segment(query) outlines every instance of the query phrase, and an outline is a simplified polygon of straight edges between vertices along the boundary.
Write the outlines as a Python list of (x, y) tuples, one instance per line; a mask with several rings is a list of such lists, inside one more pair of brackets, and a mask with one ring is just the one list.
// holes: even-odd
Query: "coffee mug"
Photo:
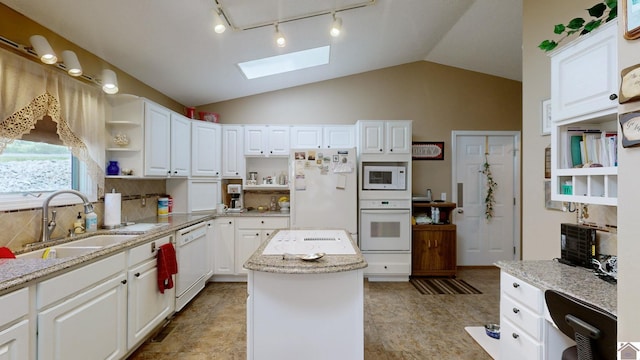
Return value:
[(216, 209), (218, 213), (225, 213), (228, 208), (228, 206), (224, 204), (220, 203), (219, 205), (218, 203)]

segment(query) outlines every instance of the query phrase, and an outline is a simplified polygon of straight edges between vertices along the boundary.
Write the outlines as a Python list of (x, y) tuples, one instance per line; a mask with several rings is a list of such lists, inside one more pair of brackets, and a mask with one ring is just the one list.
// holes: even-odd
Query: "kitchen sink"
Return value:
[[(66, 258), (77, 257), (98, 250), (102, 248), (102, 246), (84, 246), (80, 247), (66, 246), (57, 246), (49, 249), (55, 249), (56, 254), (56, 258)], [(16, 258), (21, 259), (42, 259), (43, 254), (48, 249), (41, 249), (21, 254), (16, 256)]]
[(114, 245), (139, 236), (140, 235), (118, 235), (106, 234), (104, 235), (97, 235), (74, 241), (69, 242), (61, 245), (58, 245), (57, 248), (62, 247), (78, 247), (95, 246), (102, 247)]

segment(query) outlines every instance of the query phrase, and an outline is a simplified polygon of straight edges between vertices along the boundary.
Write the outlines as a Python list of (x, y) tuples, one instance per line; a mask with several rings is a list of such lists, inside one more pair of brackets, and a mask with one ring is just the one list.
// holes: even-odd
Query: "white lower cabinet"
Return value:
[(53, 359), (59, 360), (112, 359), (121, 359), (126, 353), (127, 292), (125, 268), (125, 253), (120, 253), (37, 284), (37, 324), (38, 328), (37, 347), (37, 356), (38, 360)]
[(175, 287), (162, 293), (158, 291), (157, 251), (159, 247), (170, 242), (173, 236), (167, 236), (129, 250), (127, 278), (128, 282), (128, 292), (127, 343), (127, 349), (131, 350), (145, 339), (147, 335), (165, 320), (175, 310)]
[(29, 314), (29, 288), (25, 288), (0, 296), (0, 308), (4, 309), (0, 314), (0, 360), (9, 360), (28, 359), (32, 358), (30, 354), (30, 349), (32, 345), (30, 338), (28, 314)]
[(263, 241), (264, 241), (277, 229), (284, 229), (289, 227), (289, 219), (284, 217), (257, 217), (253, 218), (245, 218), (237, 219), (236, 223), (235, 270), (235, 274), (247, 274), (247, 270), (242, 267), (245, 261), (253, 254)]
[(214, 275), (233, 275), (235, 271), (235, 252), (234, 248), (235, 240), (235, 222), (234, 218), (222, 217), (214, 220), (213, 264), (214, 268)]
[(370, 279), (382, 280), (386, 279), (394, 281), (397, 281), (399, 277), (406, 281), (411, 271), (411, 253), (402, 253), (398, 254), (384, 253), (380, 254), (376, 253), (363, 253), (364, 256), (368, 264), (368, 267), (364, 269), (365, 276)]

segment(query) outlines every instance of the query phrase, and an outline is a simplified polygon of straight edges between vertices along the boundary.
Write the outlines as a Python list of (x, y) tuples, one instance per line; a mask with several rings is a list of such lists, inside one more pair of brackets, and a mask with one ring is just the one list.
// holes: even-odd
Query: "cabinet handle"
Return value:
[(520, 336), (516, 333), (512, 333), (512, 337), (515, 339), (518, 339), (519, 337)]
[(167, 170), (167, 174), (170, 175), (171, 173), (170, 169), (168, 172)]
[(259, 233), (256, 233), (256, 236), (259, 236)]
[(156, 244), (157, 243), (153, 242), (151, 244), (151, 253), (155, 252), (156, 250)]
[(384, 149), (379, 149), (380, 152), (384, 151), (382, 150)]
[(261, 223), (264, 224), (264, 220), (261, 220)]
[(136, 273), (133, 275), (137, 278), (142, 274), (138, 273), (140, 272)]
[(393, 152), (393, 149), (391, 149), (388, 151)]
[(517, 314), (521, 311), (517, 308), (515, 307), (511, 310), (516, 314)]
[(270, 151), (271, 155), (273, 152), (274, 151)]
[(227, 222), (231, 225), (232, 223), (232, 221)]
[(389, 268), (385, 265), (384, 268), (385, 269)]
[(120, 282), (123, 284), (123, 285), (127, 283), (127, 280), (125, 279)]
[(261, 154), (263, 154), (263, 151), (260, 151)]
[(429, 239), (428, 242), (428, 248), (431, 248), (431, 244)]
[(615, 94), (611, 94), (609, 97), (610, 100), (616, 100), (618, 98), (617, 94), (613, 93)]
[(178, 174), (178, 171), (174, 171), (174, 174)]
[(517, 283), (515, 282), (511, 285), (515, 288), (518, 288), (520, 285)]

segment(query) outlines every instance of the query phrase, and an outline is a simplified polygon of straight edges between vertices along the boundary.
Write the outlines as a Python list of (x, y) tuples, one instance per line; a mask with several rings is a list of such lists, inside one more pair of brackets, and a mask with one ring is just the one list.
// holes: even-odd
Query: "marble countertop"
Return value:
[(174, 231), (187, 227), (196, 223), (208, 220), (214, 217), (214, 213), (188, 214), (175, 214), (165, 217), (156, 217), (141, 219), (135, 223), (149, 223), (153, 224), (166, 223), (168, 226), (162, 226), (146, 232), (124, 231), (120, 229), (110, 230), (102, 230), (77, 236), (76, 237), (34, 244), (27, 250), (19, 252), (17, 254), (54, 246), (95, 235), (106, 234), (128, 234), (139, 235), (132, 239), (123, 241), (115, 245), (105, 247), (78, 257), (47, 259), (0, 259), (0, 294), (5, 292), (12, 291), (29, 284), (34, 281), (54, 276), (86, 263), (145, 243)]
[(500, 261), (496, 263), (499, 268), (509, 274), (519, 278), (543, 290), (551, 289), (563, 292), (569, 295), (599, 307), (615, 315), (617, 312), (617, 286), (607, 282), (597, 277), (591, 270), (581, 267), (576, 267), (567, 265), (551, 260), (528, 260), (526, 261)]
[(245, 269), (256, 271), (286, 274), (316, 274), (342, 272), (356, 270), (366, 268), (368, 264), (353, 240), (349, 235), (349, 238), (356, 254), (349, 255), (327, 254), (323, 257), (314, 261), (305, 261), (295, 257), (279, 255), (263, 255), (263, 251), (274, 238), (280, 230), (278, 230), (265, 241), (261, 245), (244, 264)]

